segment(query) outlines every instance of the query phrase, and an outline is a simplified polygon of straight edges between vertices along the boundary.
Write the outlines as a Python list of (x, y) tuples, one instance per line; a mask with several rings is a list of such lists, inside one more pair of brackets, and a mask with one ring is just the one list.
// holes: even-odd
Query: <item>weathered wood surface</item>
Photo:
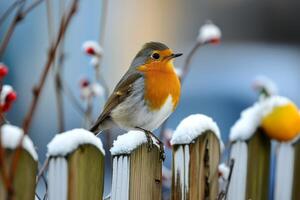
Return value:
[(293, 182), (292, 197), (293, 200), (299, 200), (300, 198), (300, 140), (294, 145), (295, 151), (294, 149), (295, 154), (294, 161), (294, 175), (293, 173), (294, 178)]
[(95, 147), (91, 145), (85, 145), (81, 146), (67, 158), (68, 162), (68, 200), (89, 200), (102, 199), (103, 195), (104, 181), (104, 157), (100, 150)]
[(129, 187), (129, 199), (132, 200), (142, 200), (140, 199), (146, 200), (161, 199), (162, 181), (162, 162), (160, 158), (159, 148), (155, 146), (149, 153), (147, 146), (143, 144), (131, 153), (130, 158), (130, 164)]
[[(15, 177), (13, 181), (13, 194), (14, 200), (32, 200), (35, 198), (36, 176), (38, 168), (38, 164), (31, 156), (26, 150), (22, 150), (20, 156)], [(11, 170), (11, 164), (14, 151), (7, 149), (5, 151), (5, 162), (6, 168), (7, 170)], [(4, 187), (4, 185), (1, 177), (0, 182), (0, 200), (6, 200), (6, 191)]]
[(219, 140), (212, 131), (207, 131), (199, 136), (195, 141), (196, 142), (186, 145), (175, 145), (173, 148), (174, 158), (173, 156), (172, 189), (171, 200), (191, 199), (189, 200), (198, 199), (209, 199), (213, 200), (217, 199), (219, 189), (218, 184), (218, 167), (220, 159), (220, 147)]
[(269, 177), (270, 161), (271, 143), (269, 138), (265, 135), (261, 129), (258, 129), (254, 135), (249, 139), (248, 144), (248, 152), (247, 175), (246, 198), (247, 199), (264, 200), (269, 199)]
[(102, 199), (103, 195), (104, 179), (104, 156), (100, 150), (94, 146), (89, 144), (79, 146), (76, 150), (65, 157), (61, 156), (54, 157), (50, 158), (49, 165), (48, 175), (49, 189), (49, 200), (58, 200), (56, 199), (65, 200), (65, 199), (72, 200), (87, 200)]

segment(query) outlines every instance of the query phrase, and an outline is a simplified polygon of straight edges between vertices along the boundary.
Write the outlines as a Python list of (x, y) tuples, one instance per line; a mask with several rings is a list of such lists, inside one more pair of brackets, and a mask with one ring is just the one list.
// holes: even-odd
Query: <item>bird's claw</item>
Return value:
[(151, 135), (147, 134), (146, 135), (147, 139), (147, 143), (148, 151), (150, 152), (154, 147), (153, 141), (151, 137)]
[(163, 162), (165, 159), (165, 154), (164, 147), (163, 143), (159, 143), (161, 144), (158, 146), (160, 146), (159, 150), (160, 154), (160, 160)]

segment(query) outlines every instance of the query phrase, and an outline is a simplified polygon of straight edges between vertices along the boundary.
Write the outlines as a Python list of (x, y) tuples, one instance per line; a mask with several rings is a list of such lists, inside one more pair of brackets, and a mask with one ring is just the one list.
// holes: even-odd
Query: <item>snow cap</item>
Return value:
[[(113, 143), (113, 147), (110, 150), (110, 151), (112, 155), (129, 154), (139, 146), (145, 143), (147, 143), (147, 139), (145, 133), (141, 131), (130, 131), (125, 134), (121, 135), (120, 134), (117, 138)], [(159, 146), (158, 145), (154, 138), (152, 138), (155, 145)]]
[(204, 25), (200, 27), (199, 32), (197, 39), (198, 42), (203, 43), (216, 43), (220, 41), (221, 37), (221, 30), (214, 24), (210, 21), (204, 24)]
[(240, 119), (233, 125), (230, 131), (230, 133), (229, 138), (231, 142), (238, 140), (246, 140), (250, 138), (255, 132), (256, 130), (261, 124), (262, 119), (266, 116), (272, 112), (275, 107), (282, 106), (292, 102), (288, 99), (288, 98), (280, 96), (272, 96), (261, 100), (255, 103), (255, 104), (248, 108), (243, 111), (242, 111)]
[(221, 149), (222, 150), (224, 145), (223, 144), (221, 140), (220, 133), (219, 129), (217, 125), (213, 120), (213, 119), (209, 117), (202, 114), (194, 114), (187, 117), (180, 122), (175, 131), (171, 140), (171, 144), (173, 145), (178, 144), (189, 144), (193, 142), (196, 138), (205, 132), (210, 130), (214, 133), (219, 140)]
[(262, 75), (257, 76), (254, 80), (253, 85), (254, 89), (258, 90), (265, 89), (268, 94), (273, 95), (277, 95), (278, 93), (278, 89), (276, 84), (271, 79), (266, 76)]
[[(16, 126), (6, 124), (1, 127), (1, 140), (3, 147), (10, 149), (16, 149), (18, 146), (21, 138), (24, 133), (23, 130)], [(25, 135), (23, 139), (22, 146), (32, 157), (36, 162), (38, 160), (38, 156), (33, 143), (30, 138), (26, 135)]]
[(228, 180), (230, 172), (230, 170), (228, 166), (224, 163), (220, 163), (222, 164), (219, 164), (218, 169), (220, 177), (221, 177), (225, 180)]
[(71, 153), (75, 150), (81, 145), (87, 144), (91, 144), (97, 148), (105, 155), (105, 153), (101, 140), (97, 137), (91, 132), (84, 129), (72, 129), (72, 130), (55, 135), (55, 136), (47, 146), (48, 149), (47, 156), (65, 156)]

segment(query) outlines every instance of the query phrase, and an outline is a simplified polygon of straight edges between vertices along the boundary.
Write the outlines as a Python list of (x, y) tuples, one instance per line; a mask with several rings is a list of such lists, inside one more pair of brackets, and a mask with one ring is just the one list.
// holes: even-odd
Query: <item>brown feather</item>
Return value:
[(131, 95), (133, 84), (135, 81), (143, 76), (143, 74), (134, 70), (129, 69), (127, 72), (116, 86), (113, 92), (108, 99), (101, 114), (95, 123), (90, 130), (96, 134), (100, 131), (101, 131), (101, 125), (109, 120), (111, 120), (110, 115), (112, 110), (115, 108), (129, 96)]

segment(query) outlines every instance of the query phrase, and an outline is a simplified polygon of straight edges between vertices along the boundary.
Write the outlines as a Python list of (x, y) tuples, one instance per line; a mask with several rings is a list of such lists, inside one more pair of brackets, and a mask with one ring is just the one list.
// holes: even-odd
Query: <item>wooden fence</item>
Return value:
[[(300, 177), (300, 144), (299, 139), (289, 143), (281, 143), (276, 147), (275, 178), (274, 189), (270, 185), (271, 150), (272, 146), (270, 140), (259, 128), (249, 139), (236, 141), (231, 145), (230, 158), (235, 160), (228, 192), (223, 199), (237, 200), (244, 199), (255, 199), (262, 200), (270, 198), (271, 190), (274, 190), (274, 199), (299, 199), (300, 193), (298, 188)], [(174, 200), (213, 199), (220, 199), (219, 176), (218, 166), (221, 158), (222, 144), (218, 128), (211, 119), (201, 115), (195, 115), (187, 118), (181, 122), (174, 133), (171, 141), (173, 150), (172, 169), (172, 184), (170, 199)], [(47, 172), (48, 200), (91, 200), (103, 198), (104, 178), (104, 152), (101, 141), (91, 133), (82, 129), (75, 129), (64, 133), (56, 135), (48, 145), (48, 155), (49, 163)], [(144, 133), (139, 131), (131, 131), (118, 137), (111, 149), (112, 157), (112, 182), (110, 200), (140, 200), (162, 199), (162, 160), (160, 160), (160, 151), (155, 139), (153, 148), (150, 150)], [(21, 158), (13, 184), (13, 200), (34, 199), (36, 185), (35, 180), (37, 172), (37, 156), (30, 139), (26, 137), (22, 149)], [(8, 134), (22, 135), (21, 131), (15, 127), (1, 127), (1, 141), (5, 150), (5, 163), (6, 169), (10, 169), (12, 150), (16, 149), (17, 143), (11, 145), (7, 138)], [(7, 200), (7, 188), (3, 181), (0, 181), (0, 200)]]

